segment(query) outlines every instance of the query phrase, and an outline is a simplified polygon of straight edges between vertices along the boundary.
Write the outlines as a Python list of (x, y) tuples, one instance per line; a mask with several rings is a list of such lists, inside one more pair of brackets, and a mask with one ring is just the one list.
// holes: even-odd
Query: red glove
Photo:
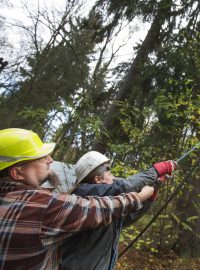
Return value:
[(153, 166), (156, 170), (159, 176), (162, 176), (166, 174), (172, 175), (170, 174), (177, 169), (177, 163), (174, 161), (162, 161), (164, 162), (159, 162), (154, 164)]

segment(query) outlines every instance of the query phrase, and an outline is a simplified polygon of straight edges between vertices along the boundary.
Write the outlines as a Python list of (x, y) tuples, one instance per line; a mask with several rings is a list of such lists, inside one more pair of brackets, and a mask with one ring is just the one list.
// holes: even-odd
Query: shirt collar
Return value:
[(27, 185), (12, 181), (4, 180), (0, 180), (0, 192), (7, 192), (23, 190), (42, 190), (51, 192), (55, 189), (54, 188), (50, 188), (36, 187), (32, 185)]

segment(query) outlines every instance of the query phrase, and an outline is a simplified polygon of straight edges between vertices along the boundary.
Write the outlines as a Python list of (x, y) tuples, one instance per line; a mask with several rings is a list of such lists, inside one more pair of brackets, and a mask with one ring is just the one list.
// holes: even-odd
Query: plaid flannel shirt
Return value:
[(97, 226), (110, 224), (112, 220), (118, 218), (128, 212), (135, 211), (141, 208), (141, 203), (136, 193), (124, 194), (122, 196), (98, 198), (88, 197), (86, 200), (74, 195), (62, 194), (53, 195), (48, 189), (42, 189), (7, 181), (0, 181), (0, 270), (56, 270), (60, 269), (61, 260), (60, 245), (63, 239), (77, 232), (97, 227)]

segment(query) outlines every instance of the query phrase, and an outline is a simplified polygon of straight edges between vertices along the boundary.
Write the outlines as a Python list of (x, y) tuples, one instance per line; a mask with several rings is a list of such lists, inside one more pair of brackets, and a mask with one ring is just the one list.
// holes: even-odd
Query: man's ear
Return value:
[(13, 167), (9, 170), (11, 171), (9, 172), (11, 177), (16, 180), (24, 180), (24, 179), (20, 165), (19, 167)]
[(103, 183), (103, 179), (102, 176), (95, 175), (97, 176), (94, 177), (94, 181), (92, 181), (96, 184), (98, 184)]

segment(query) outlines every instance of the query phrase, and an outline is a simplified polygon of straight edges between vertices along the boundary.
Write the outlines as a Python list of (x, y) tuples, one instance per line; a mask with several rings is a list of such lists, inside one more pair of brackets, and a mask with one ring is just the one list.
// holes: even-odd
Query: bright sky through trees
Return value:
[[(21, 24), (28, 26), (32, 23), (30, 16), (33, 10), (40, 10), (44, 9), (55, 12), (56, 11), (62, 12), (64, 9), (66, 0), (47, 0), (49, 1), (41, 0), (10, 0), (4, 3), (6, 4), (1, 4), (0, 15), (6, 18), (7, 31), (8, 39), (12, 46), (12, 47), (20, 49), (21, 45), (20, 44), (26, 37), (23, 38), (23, 30), (15, 26)], [(144, 35), (145, 36), (148, 29), (148, 25), (143, 24), (137, 21), (132, 23), (131, 27), (126, 25), (125, 21), (123, 29), (116, 37), (114, 41), (113, 50), (117, 50), (119, 46), (121, 46), (113, 60), (113, 65), (116, 65), (118, 63), (127, 59), (133, 59), (133, 46), (135, 46), (137, 42), (144, 39)], [(83, 2), (83, 14), (87, 14), (96, 1), (97, 0), (87, 0)], [(47, 28), (45, 32), (44, 30), (43, 38), (48, 40), (48, 32)], [(108, 58), (110, 57), (109, 53), (107, 50)]]

